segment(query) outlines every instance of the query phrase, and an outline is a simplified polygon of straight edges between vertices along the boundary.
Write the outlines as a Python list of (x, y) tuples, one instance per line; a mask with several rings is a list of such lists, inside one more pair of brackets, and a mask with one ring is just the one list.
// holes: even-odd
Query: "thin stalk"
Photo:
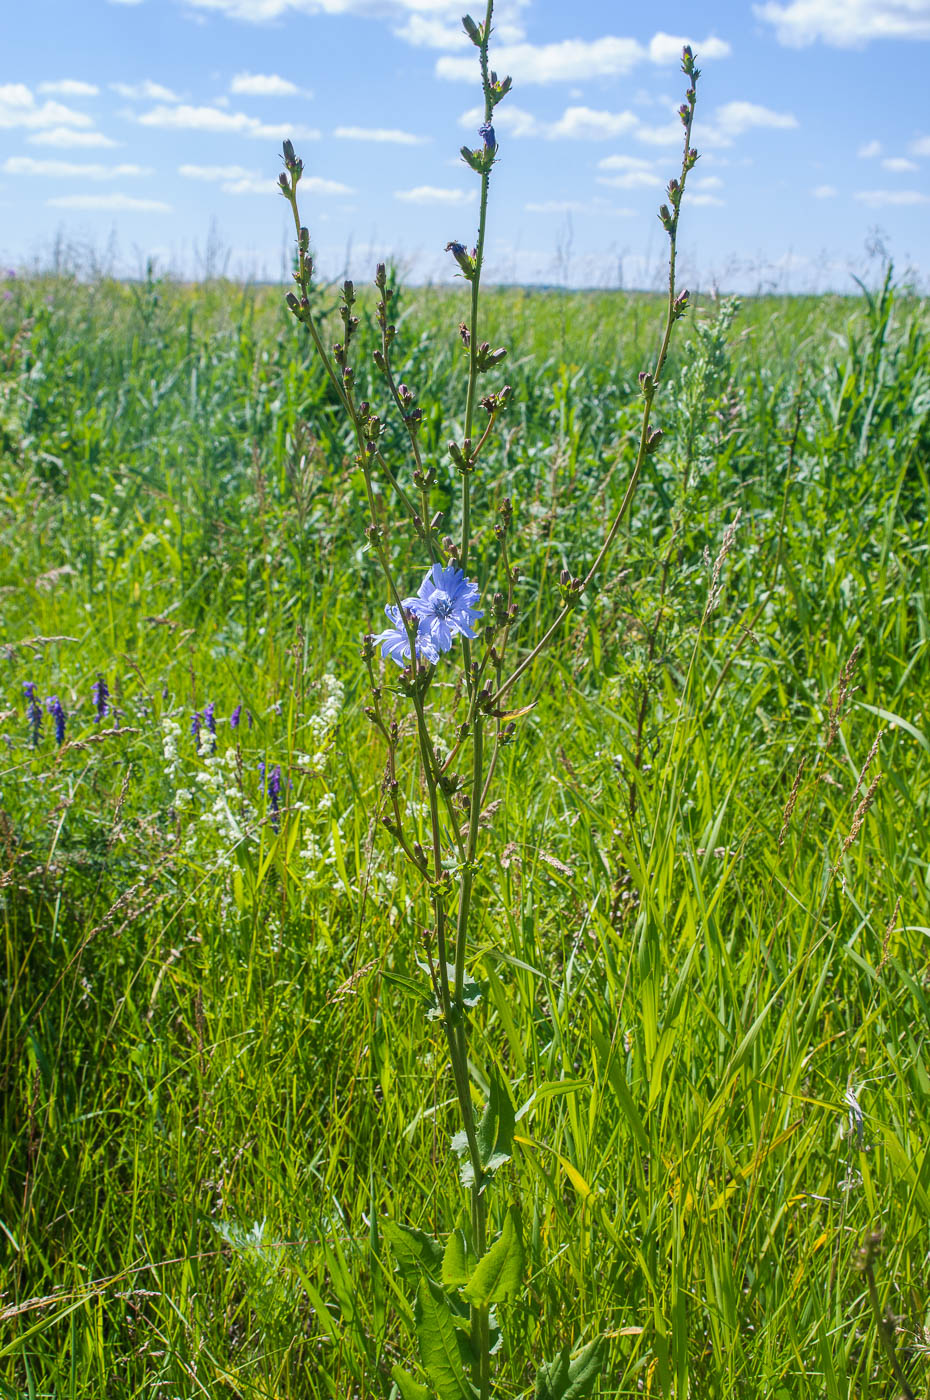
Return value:
[(688, 172), (690, 144), (695, 104), (693, 87), (688, 105), (688, 115), (684, 125), (684, 150), (675, 213), (668, 229), (670, 249), (666, 320), (659, 350), (653, 370), (643, 381), (644, 404), (638, 448), (632, 472), (621, 502), (598, 554), (568, 604), (564, 606), (543, 637), (498, 689), (491, 703), (496, 705), (521, 676), (525, 673), (558, 632), (577, 601), (590, 585), (611, 549), (631, 506), (650, 447), (650, 427), (652, 406), (667, 359), (673, 326), (680, 314), (676, 307), (676, 273), (678, 214)]
[[(469, 462), (478, 373), (478, 320), (480, 284), (485, 241), (490, 169), (486, 169), (481, 176), (478, 230), (475, 252), (475, 262), (471, 285), (471, 304), (468, 384), (467, 388), (464, 431), (465, 457)], [(493, 113), (488, 66), (488, 48), (493, 10), (493, 0), (487, 0), (486, 15), (479, 53), (483, 91), (485, 102), (485, 122), (490, 122)], [(462, 531), (459, 555), (462, 571), (466, 569), (471, 534), (470, 509), (470, 470), (462, 472)]]

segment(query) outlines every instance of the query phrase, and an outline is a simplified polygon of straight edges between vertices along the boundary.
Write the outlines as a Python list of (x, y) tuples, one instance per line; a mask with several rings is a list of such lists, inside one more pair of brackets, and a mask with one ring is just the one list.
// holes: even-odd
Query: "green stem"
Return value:
[[(471, 286), (471, 307), (469, 357), (469, 373), (466, 400), (464, 435), (464, 455), (469, 462), (478, 373), (478, 320), (480, 281), (483, 262), (490, 172), (489, 168), (482, 173), (481, 180), (478, 231), (475, 253), (475, 263)], [(485, 122), (490, 122), (493, 112), (488, 65), (488, 48), (493, 10), (493, 0), (487, 0), (485, 23), (479, 52), (483, 90), (485, 101)], [(466, 569), (470, 540), (470, 470), (462, 473), (462, 530), (460, 552), (460, 568)]]

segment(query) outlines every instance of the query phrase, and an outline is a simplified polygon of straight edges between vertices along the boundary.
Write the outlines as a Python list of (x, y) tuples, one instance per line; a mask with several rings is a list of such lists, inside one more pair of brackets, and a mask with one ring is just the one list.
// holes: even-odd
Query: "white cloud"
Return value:
[(458, 189), (441, 188), (428, 185), (423, 185), (407, 190), (395, 191), (395, 198), (404, 202), (415, 204), (461, 205), (471, 203), (475, 197), (475, 192)]
[(100, 132), (79, 130), (59, 126), (40, 131), (26, 138), (30, 144), (50, 145), (59, 148), (114, 148), (118, 143)]
[(720, 177), (712, 175), (702, 175), (700, 176), (692, 176), (688, 184), (688, 190), (713, 190), (722, 188), (723, 182)]
[(622, 174), (597, 177), (598, 183), (615, 188), (626, 189), (662, 187), (664, 182), (658, 174), (644, 169), (632, 169)]
[[(642, 124), (637, 128), (635, 135), (637, 139), (647, 144), (662, 146), (682, 146), (683, 138), (683, 130), (680, 118), (657, 126)], [(704, 132), (705, 138), (707, 130), (705, 126)]]
[[(586, 82), (593, 78), (627, 75), (636, 65), (650, 60), (659, 65), (680, 60), (683, 45), (690, 42), (699, 59), (723, 58), (730, 53), (730, 44), (711, 36), (700, 42), (658, 31), (646, 47), (633, 38), (608, 35), (592, 40), (570, 39), (539, 45), (523, 42), (501, 44), (492, 51), (497, 72), (509, 72), (517, 83)], [(474, 81), (475, 69), (474, 54), (438, 58), (435, 71), (438, 77), (454, 80)]]
[[(494, 122), (498, 135), (509, 135), (517, 138), (574, 139), (596, 140), (611, 139), (637, 128), (637, 119), (630, 111), (615, 113), (581, 106), (567, 107), (560, 118), (553, 122), (543, 122), (524, 109), (507, 104), (495, 113)], [(475, 107), (462, 114), (458, 124), (465, 129), (474, 130), (484, 119), (484, 108)]]
[(836, 197), (838, 193), (837, 188), (828, 184), (824, 184), (812, 189), (813, 196), (818, 199), (828, 199)]
[(926, 156), (930, 155), (930, 136), (924, 136), (914, 140), (909, 147), (911, 154), (918, 156)]
[(768, 1), (753, 6), (756, 17), (773, 24), (779, 43), (792, 47), (802, 47), (819, 40), (835, 47), (861, 47), (875, 39), (930, 40), (930, 7), (925, 0), (791, 0), (786, 5)]
[(413, 12), (401, 27), (395, 29), (395, 35), (413, 46), (451, 50), (471, 48), (471, 44), (464, 31), (460, 22), (454, 22)]
[(409, 145), (407, 146), (427, 144), (430, 138), (423, 137), (394, 128), (365, 128), (353, 126), (341, 126), (334, 129), (335, 138), (379, 143)]
[(92, 194), (60, 196), (47, 199), (46, 204), (51, 207), (88, 210), (148, 212), (171, 212), (171, 206), (161, 201), (133, 197), (115, 193), (107, 195)]
[(675, 36), (659, 31), (653, 37), (648, 46), (649, 57), (654, 63), (663, 64), (680, 61), (684, 45), (690, 45), (698, 61), (703, 61), (728, 57), (731, 52), (730, 44), (715, 37), (708, 37), (703, 40), (695, 40), (682, 36)]
[[(539, 121), (535, 116), (524, 109), (508, 101), (496, 110), (494, 116), (494, 125), (498, 135), (505, 134), (516, 138), (535, 137), (544, 135), (545, 124)], [(459, 119), (459, 127), (473, 131), (484, 121), (484, 107), (474, 107), (463, 113)]]
[[(232, 195), (259, 195), (267, 197), (277, 189), (277, 180), (269, 176), (264, 177), (249, 174), (221, 185), (222, 192)], [(349, 195), (354, 193), (353, 189), (339, 182), (315, 176), (303, 176), (300, 183), (300, 188), (303, 193), (320, 195)]]
[[(496, 71), (512, 74), (515, 82), (525, 84), (561, 81), (583, 81), (598, 77), (625, 75), (646, 58), (647, 52), (635, 39), (607, 36), (592, 41), (568, 40), (542, 45), (525, 43), (501, 46), (493, 51)], [(453, 80), (475, 81), (475, 58), (470, 54), (462, 57), (440, 57), (436, 64), (436, 76)]]
[(930, 203), (930, 196), (918, 191), (908, 190), (870, 190), (856, 192), (854, 198), (858, 201), (873, 207), (881, 207), (887, 205), (912, 206)]
[(794, 129), (798, 127), (798, 122), (794, 114), (777, 112), (762, 105), (746, 101), (732, 101), (717, 109), (712, 120), (713, 129), (722, 139), (721, 144), (728, 144), (731, 139), (755, 128)]
[(121, 164), (113, 166), (105, 166), (97, 164), (76, 164), (64, 161), (50, 160), (37, 160), (30, 157), (9, 157), (2, 167), (5, 173), (12, 175), (29, 175), (48, 179), (67, 178), (82, 178), (94, 180), (107, 180), (116, 178), (145, 176), (153, 173), (151, 169), (132, 164)]
[(243, 72), (234, 76), (230, 85), (230, 91), (236, 95), (261, 96), (292, 96), (301, 94), (301, 90), (296, 84), (276, 74), (254, 74)]
[(183, 104), (176, 106), (159, 106), (139, 116), (137, 120), (141, 125), (179, 130), (193, 130), (224, 134), (238, 134), (259, 139), (278, 140), (285, 139), (315, 140), (320, 138), (320, 131), (289, 123), (275, 125), (264, 123), (243, 113), (225, 111), (214, 106), (194, 106)]
[(637, 118), (629, 111), (617, 113), (594, 110), (583, 106), (567, 107), (560, 119), (547, 129), (546, 134), (549, 139), (610, 139), (630, 131), (638, 125)]
[(598, 168), (603, 170), (618, 171), (638, 171), (653, 172), (653, 166), (652, 162), (641, 157), (627, 155), (615, 154), (601, 159), (598, 163)]
[(878, 157), (882, 151), (882, 144), (876, 139), (875, 139), (860, 146), (857, 153), (859, 157), (868, 159)]
[(95, 85), (79, 80), (67, 79), (57, 81), (43, 82), (38, 85), (38, 92), (73, 98), (98, 96), (99, 88)]
[(894, 173), (908, 173), (916, 171), (920, 168), (916, 162), (904, 157), (890, 157), (882, 160), (881, 164), (884, 169)]
[(725, 202), (713, 194), (700, 192), (687, 196), (687, 203), (696, 206), (711, 206), (724, 207)]
[(562, 200), (552, 200), (535, 203), (527, 203), (524, 207), (527, 212), (539, 214), (584, 215), (622, 217), (632, 217), (636, 211), (630, 209), (611, 206), (606, 200), (596, 198), (590, 201)]
[(178, 167), (178, 172), (182, 177), (211, 182), (228, 181), (243, 179), (261, 179), (261, 173), (253, 169), (249, 169), (238, 165), (216, 166), (205, 166), (185, 164)]
[(48, 101), (38, 106), (29, 88), (22, 84), (0, 84), (0, 129), (19, 127), (38, 129), (56, 126), (71, 126), (88, 127), (93, 125), (91, 118), (85, 113), (75, 111), (57, 102)]
[(149, 80), (145, 80), (139, 83), (131, 84), (120, 82), (114, 82), (109, 85), (111, 90), (127, 100), (145, 100), (158, 102), (175, 103), (180, 102), (180, 97), (167, 87)]

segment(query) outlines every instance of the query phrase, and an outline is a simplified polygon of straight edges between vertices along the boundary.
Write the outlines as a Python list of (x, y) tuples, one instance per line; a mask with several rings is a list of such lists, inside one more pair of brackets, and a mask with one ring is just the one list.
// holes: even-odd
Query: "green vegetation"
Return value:
[[(363, 538), (366, 508), (339, 407), (275, 291), (30, 280), (0, 303), (0, 910), (3, 938), (0, 1397), (388, 1397), (393, 1366), (413, 1358), (411, 1266), (392, 1218), (453, 1241), (464, 1198), (445, 1161), (456, 1112), (438, 1024), (424, 1015), (423, 900), (382, 827), (384, 750), (369, 721), (359, 639), (382, 626), (383, 588)], [(499, 1396), (531, 1396), (538, 1362), (603, 1337), (603, 1396), (887, 1397), (927, 1391), (930, 1168), (928, 817), (930, 317), (890, 280), (869, 297), (699, 303), (682, 323), (653, 422), (666, 429), (611, 567), (514, 700), (540, 699), (502, 755), (478, 883), (472, 1081), (479, 1110), (496, 1070), (519, 1084), (516, 1150), (493, 1201), (495, 1231), (511, 1228), (506, 1181), (519, 1179), (530, 1308), (508, 1304)], [(656, 349), (657, 297), (499, 290), (485, 297), (486, 338), (508, 347), (513, 402), (474, 485), (477, 578), (499, 501), (513, 497), (523, 651), (556, 612), (558, 571), (589, 563), (621, 495), (640, 419), (637, 374)], [(456, 333), (466, 293), (404, 288), (393, 308), (403, 375), (418, 388), (437, 507), (456, 513), (456, 481), (444, 448), (467, 369)], [(216, 750), (190, 736), (191, 716), (215, 704)], [(44, 711), (35, 747), (22, 686), (33, 684)], [(56, 694), (68, 718), (61, 748), (43, 701)], [(377, 344), (372, 299), (360, 299), (360, 337)], [(98, 721), (91, 693), (99, 675), (110, 688), (108, 713)], [(283, 773), (280, 813), (266, 791), (275, 765)]]

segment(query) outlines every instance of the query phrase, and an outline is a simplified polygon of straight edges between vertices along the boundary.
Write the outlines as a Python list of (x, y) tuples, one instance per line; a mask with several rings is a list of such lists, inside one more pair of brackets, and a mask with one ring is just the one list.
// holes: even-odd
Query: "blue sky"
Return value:
[[(11, 267), (48, 257), (57, 236), (133, 274), (153, 255), (162, 267), (196, 275), (211, 260), (239, 276), (278, 277), (286, 263), (289, 233), (285, 203), (275, 192), (281, 138), (290, 135), (304, 160), (303, 211), (322, 272), (367, 278), (377, 257), (394, 256), (417, 281), (452, 276), (446, 241), (473, 242), (477, 179), (456, 155), (462, 143), (478, 144), (477, 52), (460, 32), (461, 5), (425, 0), (34, 0), (7, 8), (0, 66), (0, 258)], [(651, 285), (659, 274), (664, 239), (654, 212), (679, 161), (680, 126), (674, 114), (685, 86), (675, 56), (685, 38), (693, 44), (703, 71), (695, 133), (702, 158), (693, 175), (681, 231), (685, 275), (694, 286), (743, 290), (848, 288), (878, 237), (903, 270), (930, 283), (930, 0), (782, 0), (634, 5), (622, 0), (499, 0), (492, 63), (515, 81), (495, 120), (501, 157), (493, 175), (488, 272), (499, 280), (609, 286)]]

